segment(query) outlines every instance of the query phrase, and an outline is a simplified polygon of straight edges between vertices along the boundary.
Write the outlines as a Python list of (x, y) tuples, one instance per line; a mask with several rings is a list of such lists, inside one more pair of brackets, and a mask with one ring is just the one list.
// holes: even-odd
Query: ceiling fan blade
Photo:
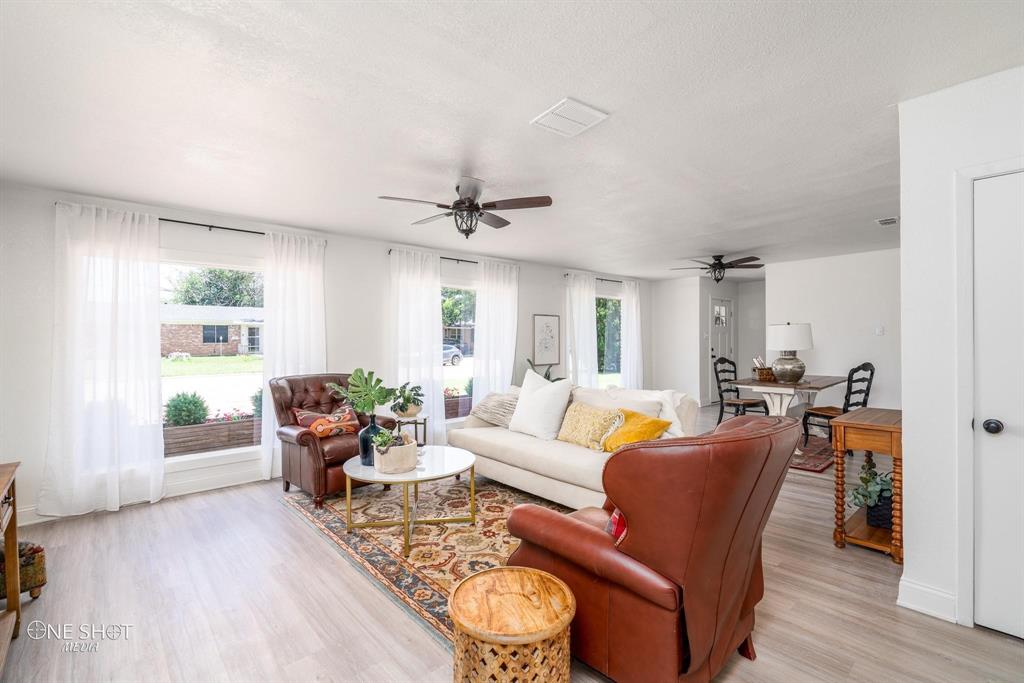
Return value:
[(713, 264), (702, 261), (695, 259), (689, 259), (692, 261), (700, 264), (705, 267), (711, 267)]
[(418, 225), (427, 223), (435, 221), (443, 218), (452, 216), (452, 212), (448, 212), (429, 217), (412, 223), (411, 225)]
[(485, 210), (503, 210), (546, 207), (552, 205), (552, 200), (550, 196), (536, 196), (532, 197), (527, 197), (485, 202), (480, 207)]
[(443, 204), (425, 200), (421, 200), (388, 196), (378, 196), (379, 199), (425, 204), (432, 205), (438, 208), (447, 209), (451, 209), (450, 205)]
[(756, 269), (763, 268), (765, 264), (748, 264), (734, 265), (726, 264), (724, 268), (747, 269)]
[(460, 199), (469, 199), (473, 204), (478, 201), (483, 189), (484, 181), (470, 176), (461, 176), (456, 189)]
[(701, 267), (672, 267), (674, 268), (670, 268), (670, 270), (688, 270), (695, 269), (700, 270), (704, 270), (707, 268)]
[(735, 266), (761, 260), (760, 258), (755, 256), (742, 257), (744, 258), (735, 259), (725, 263), (726, 266)]
[(486, 212), (481, 212), (479, 215), (479, 221), (493, 228), (502, 228), (510, 224), (510, 222), (494, 214)]

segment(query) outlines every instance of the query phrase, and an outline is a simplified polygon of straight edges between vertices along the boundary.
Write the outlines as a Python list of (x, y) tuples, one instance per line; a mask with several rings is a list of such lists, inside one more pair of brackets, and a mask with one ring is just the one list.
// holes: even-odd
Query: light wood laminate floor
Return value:
[[(170, 499), (159, 503), (24, 528), (21, 537), (45, 545), (50, 580), (39, 600), (25, 601), (21, 637), (13, 643), (4, 675), (5, 681), (393, 681), (450, 681), (451, 653), (282, 503), (279, 480)], [(900, 568), (883, 555), (862, 548), (835, 549), (831, 542), (832, 494), (831, 471), (816, 476), (791, 470), (764, 535), (766, 594), (758, 609), (754, 637), (759, 659), (753, 662), (734, 656), (717, 681), (1024, 681), (1024, 648), (1021, 641), (983, 629), (967, 629), (895, 606)], [(24, 629), (34, 619), (50, 624), (129, 624), (128, 640), (100, 641), (96, 652), (67, 653), (53, 640), (30, 640)], [(574, 680), (602, 680), (596, 673), (577, 663)], [(717, 410), (701, 410), (700, 428), (713, 427)]]

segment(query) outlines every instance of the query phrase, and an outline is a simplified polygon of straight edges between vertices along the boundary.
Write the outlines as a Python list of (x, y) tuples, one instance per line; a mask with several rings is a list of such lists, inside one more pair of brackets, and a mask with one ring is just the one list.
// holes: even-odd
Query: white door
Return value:
[(974, 434), (975, 488), (975, 576), (974, 623), (1024, 638), (1024, 357), (1024, 177), (1024, 171), (975, 181), (974, 186), (975, 423)]
[(709, 343), (709, 393), (712, 402), (717, 402), (718, 398), (716, 376), (714, 362), (720, 355), (737, 363), (737, 378), (746, 377), (750, 373), (742, 371), (746, 366), (735, 357), (733, 346), (733, 305), (731, 299), (710, 297)]

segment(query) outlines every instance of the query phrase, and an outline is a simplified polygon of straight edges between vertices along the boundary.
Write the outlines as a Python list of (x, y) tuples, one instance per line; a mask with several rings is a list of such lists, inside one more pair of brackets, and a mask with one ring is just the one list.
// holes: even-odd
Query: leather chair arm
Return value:
[(322, 450), (319, 438), (309, 429), (296, 425), (286, 425), (278, 428), (276, 434), (281, 440), (304, 447), (308, 447), (315, 452), (322, 454)]
[[(377, 425), (383, 429), (392, 430), (398, 425), (395, 419), (390, 417), (385, 417), (378, 415), (377, 418)], [(369, 425), (370, 421), (369, 415), (360, 413), (356, 413), (361, 427), (365, 427)]]
[(601, 529), (576, 519), (536, 505), (526, 504), (515, 507), (508, 520), (508, 529), (514, 536), (540, 547), (581, 567), (589, 572), (627, 589), (665, 609), (674, 610), (680, 607), (680, 588), (658, 573), (616, 549), (613, 537)]

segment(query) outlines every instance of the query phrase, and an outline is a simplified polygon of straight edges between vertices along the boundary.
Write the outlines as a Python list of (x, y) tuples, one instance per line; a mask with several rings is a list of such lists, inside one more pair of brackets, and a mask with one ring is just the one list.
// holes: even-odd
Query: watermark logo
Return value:
[(133, 624), (48, 624), (39, 620), (34, 620), (26, 627), (26, 632), (30, 639), (35, 640), (55, 641), (61, 644), (61, 651), (72, 653), (98, 652), (101, 643), (115, 641), (128, 642)]

